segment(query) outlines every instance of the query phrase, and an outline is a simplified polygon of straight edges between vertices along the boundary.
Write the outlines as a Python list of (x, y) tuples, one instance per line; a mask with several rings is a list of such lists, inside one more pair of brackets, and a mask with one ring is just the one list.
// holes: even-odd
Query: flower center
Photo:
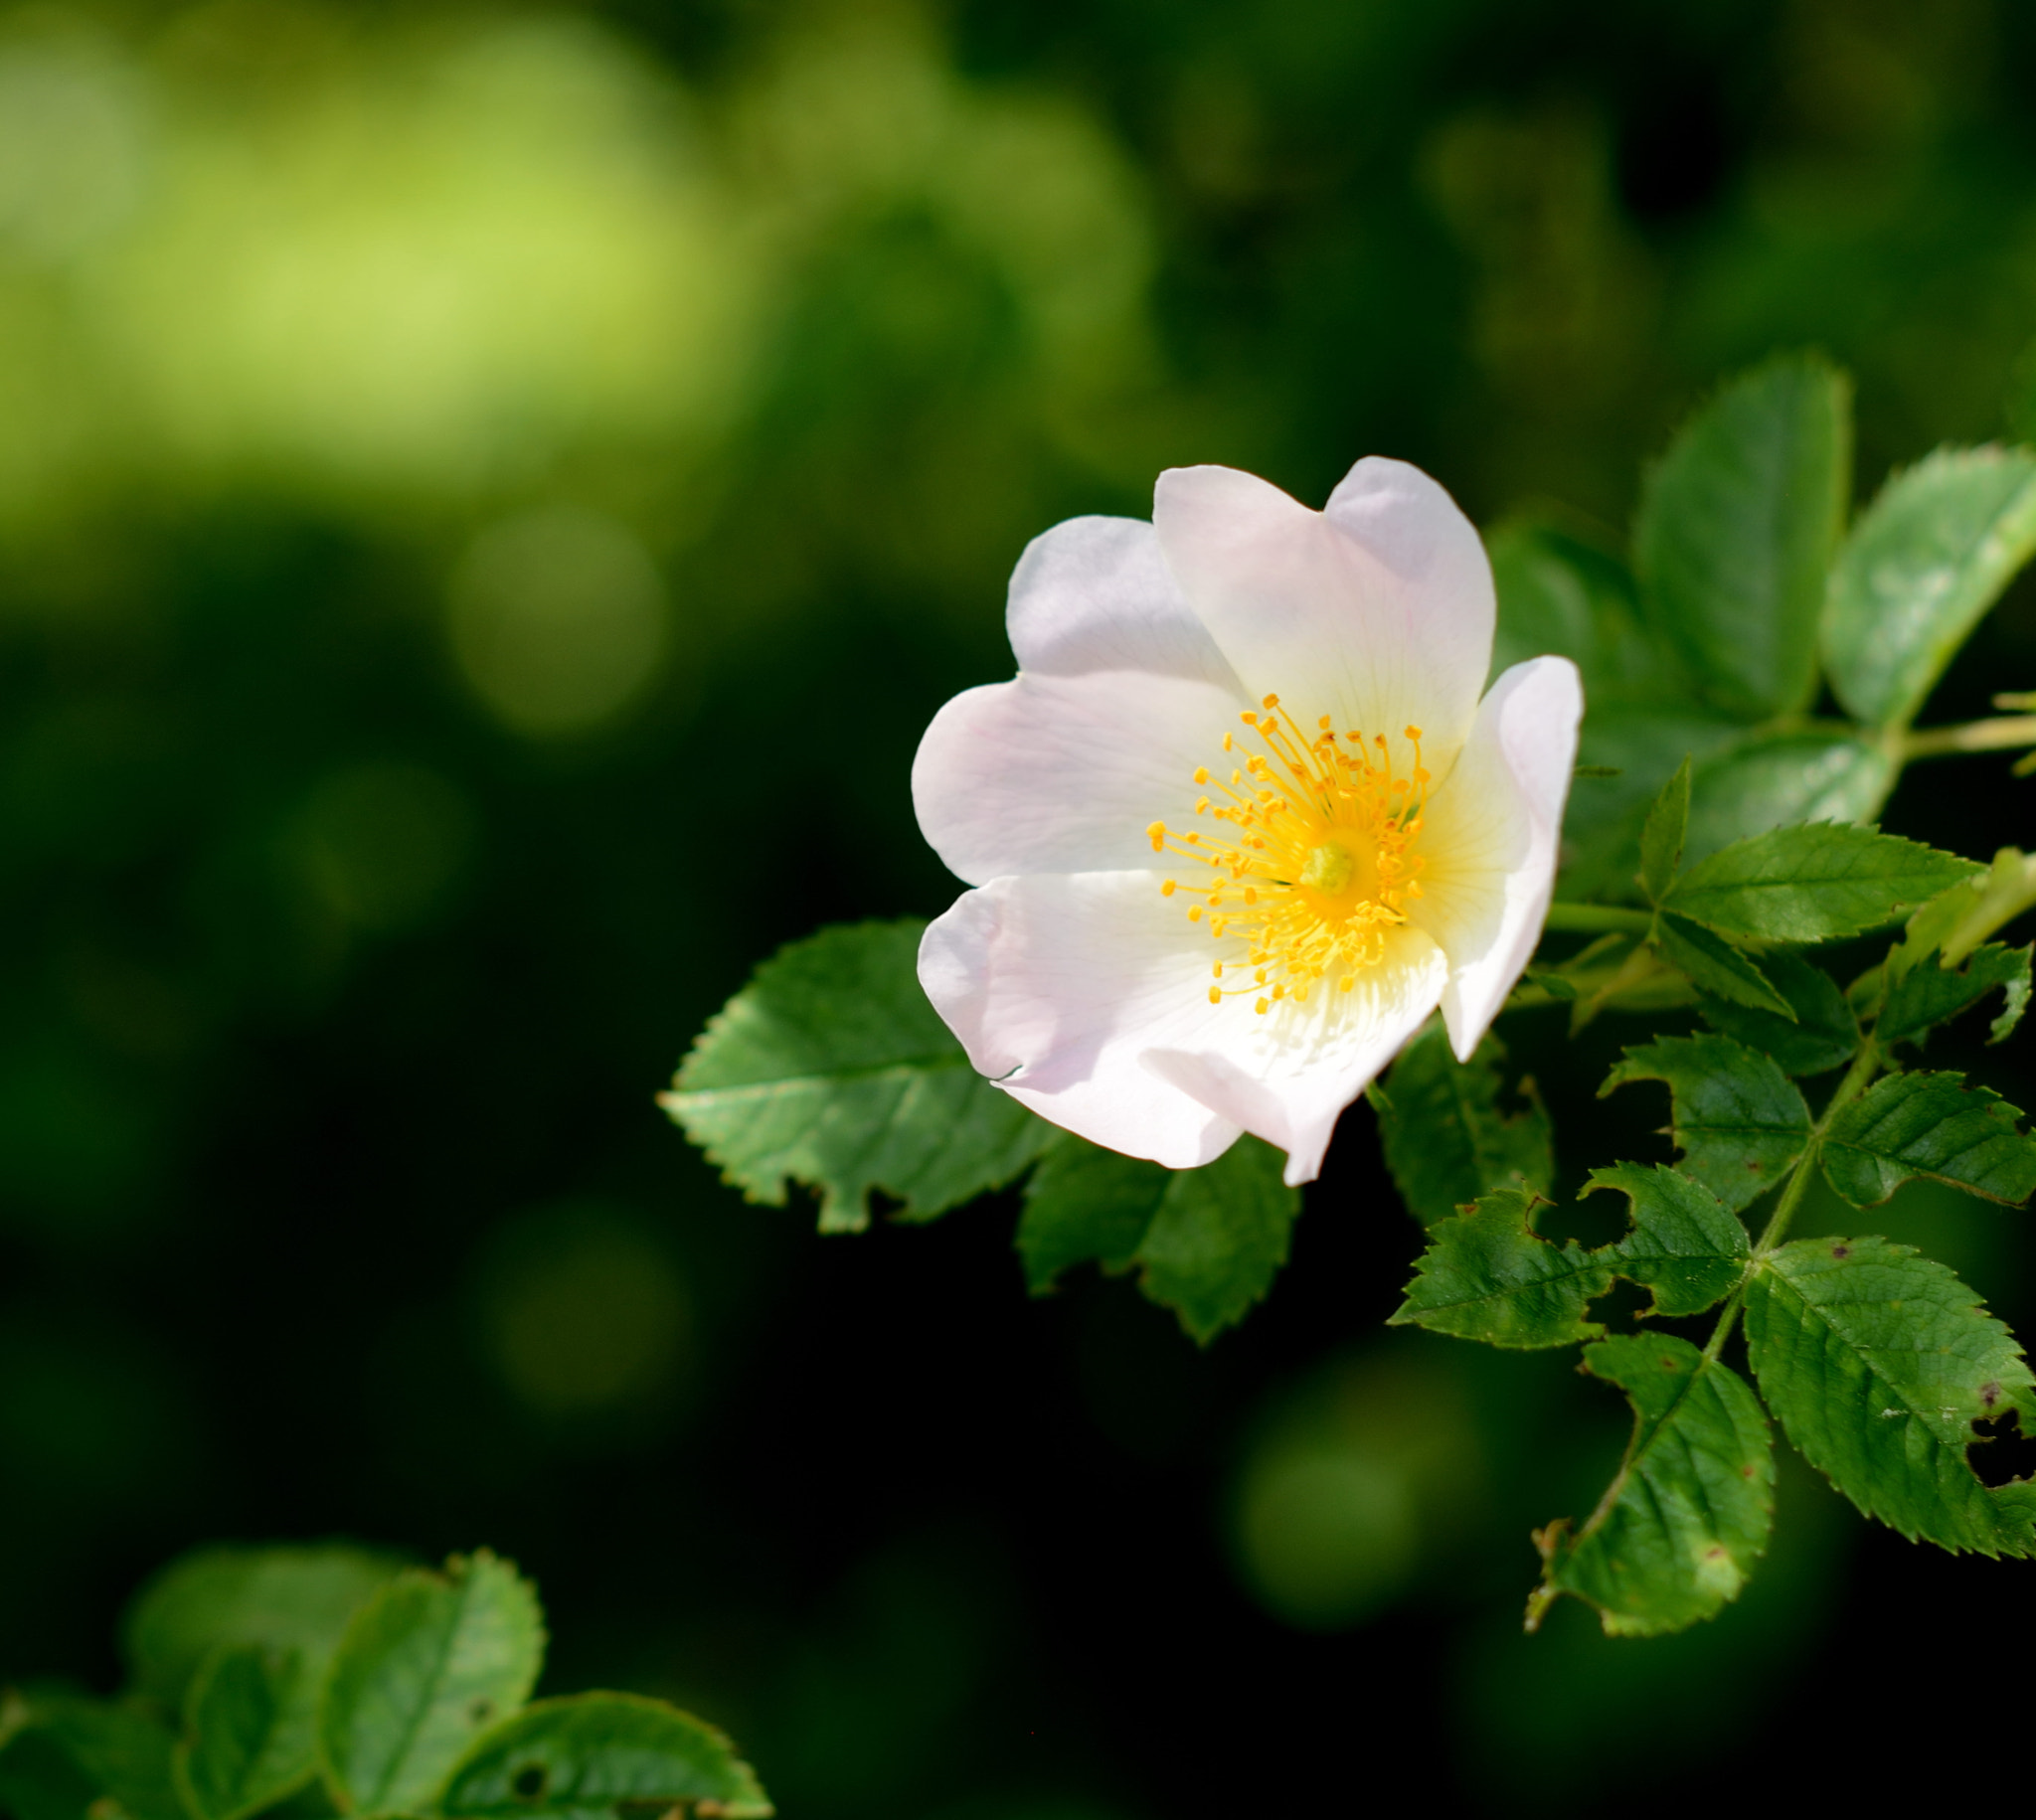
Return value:
[(1425, 864), (1414, 848), (1422, 828), (1429, 772), (1421, 763), (1419, 727), (1404, 729), (1413, 756), (1404, 772), (1396, 771), (1387, 737), (1350, 730), (1339, 735), (1326, 715), (1311, 740), (1272, 694), (1241, 718), (1267, 749), (1253, 752), (1227, 733), (1222, 747), (1237, 758), (1226, 784), (1199, 767), (1193, 781), (1208, 788), (1194, 810), (1227, 828), (1179, 832), (1156, 820), (1146, 830), (1154, 851), (1201, 863), (1218, 875), (1211, 884), (1165, 879), (1161, 894), (1190, 896), (1189, 920), (1206, 923), (1212, 936), (1246, 941), (1246, 959), (1214, 961), (1210, 1002), (1251, 995), (1261, 1015), (1282, 997), (1305, 1003), (1320, 982), (1348, 993), (1361, 972), (1382, 958), (1388, 930), (1407, 921), (1404, 904), (1423, 895), (1417, 877)]

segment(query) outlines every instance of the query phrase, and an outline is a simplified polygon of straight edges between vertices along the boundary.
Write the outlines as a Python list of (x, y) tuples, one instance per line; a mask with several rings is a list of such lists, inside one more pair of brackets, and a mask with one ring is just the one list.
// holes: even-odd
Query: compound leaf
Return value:
[(1784, 1023), (1793, 1015), (1790, 1002), (1773, 985), (1761, 965), (1721, 936), (1689, 918), (1665, 910), (1657, 913), (1651, 939), (1658, 956), (1684, 974), (1701, 992), (1763, 1012)]
[(2036, 1554), (2036, 1485), (2024, 1479), (1991, 1489), (1974, 1474), (1966, 1452), (1976, 1439), (1972, 1423), (2016, 1410), (2026, 1430), (2035, 1405), (2031, 1374), (2010, 1334), (1950, 1269), (1884, 1239), (1820, 1239), (1791, 1241), (1768, 1257), (1749, 1285), (1745, 1311), (1749, 1356), (1766, 1401), (1796, 1446), (1860, 1508), (1908, 1537), (1992, 1556)]
[(1996, 988), (2004, 989), (2004, 1007), (1991, 1026), (1989, 1041), (1997, 1043), (2011, 1033), (2026, 1010), (2030, 996), (2032, 946), (2013, 948), (1990, 942), (1972, 950), (1961, 968), (1944, 966), (1942, 954), (1922, 958), (1899, 972), (1890, 965), (1883, 1004), (1876, 1024), (1876, 1037), (1884, 1046), (1921, 1039), (1931, 1028), (1961, 1013)]
[(1174, 1172), (1134, 1257), (1141, 1268), (1141, 1288), (1148, 1298), (1174, 1310), (1189, 1334), (1202, 1345), (1240, 1318), (1267, 1293), (1287, 1256), (1292, 1223), (1299, 1210), (1300, 1193), (1282, 1181), (1282, 1153), (1258, 1138), (1245, 1136), (1210, 1165)]
[(1869, 725), (1906, 725), (1915, 715), (1952, 655), (2036, 547), (2036, 460), (2024, 449), (1981, 448), (1940, 449), (1916, 466), (1892, 477), (1854, 527), (1836, 561), (1824, 613), (1823, 644), (1833, 691), (1850, 714)]
[(1771, 1059), (1788, 1075), (1813, 1075), (1845, 1064), (1857, 1051), (1860, 1040), (1858, 1021), (1844, 993), (1826, 973), (1787, 949), (1776, 949), (1762, 956), (1762, 972), (1787, 1001), (1792, 1017), (1786, 1018), (1708, 995), (1699, 1001), (1700, 1016), (1718, 1032)]
[(1921, 1175), (1987, 1199), (2018, 1206), (2036, 1191), (2036, 1139), (2018, 1129), (2019, 1111), (1985, 1087), (1968, 1086), (1958, 1074), (1915, 1072), (1888, 1075), (1834, 1116), (1822, 1144), (1822, 1164), (1832, 1187), (1855, 1207), (1875, 1206), (1887, 1200), (1904, 1182)]
[(627, 1694), (596, 1693), (537, 1702), (477, 1739), (449, 1776), (440, 1810), (448, 1820), (608, 1820), (622, 1813), (713, 1812), (733, 1820), (767, 1820), (774, 1810), (749, 1765), (736, 1756), (731, 1740), (718, 1730), (666, 1703)]
[(1573, 1240), (1558, 1245), (1535, 1231), (1536, 1196), (1519, 1190), (1500, 1190), (1484, 1196), (1462, 1214), (1435, 1223), (1403, 1304), (1389, 1324), (1418, 1324), (1436, 1331), (1511, 1349), (1548, 1348), (1598, 1336), (1603, 1327), (1583, 1318), (1588, 1302), (1610, 1288), (1612, 1271), (1598, 1253), (1587, 1251)]
[(1502, 1046), (1486, 1036), (1467, 1064), (1457, 1064), (1440, 1021), (1425, 1029), (1396, 1060), (1381, 1089), (1371, 1094), (1388, 1166), (1411, 1213), (1426, 1226), (1444, 1219), (1488, 1193), (1506, 1187), (1545, 1195), (1553, 1180), (1552, 1131), (1539, 1100), (1529, 1099), (1521, 1111), (1509, 1114), (1500, 1111)]
[(1653, 1313), (1660, 1316), (1694, 1315), (1723, 1298), (1740, 1280), (1748, 1254), (1747, 1231), (1708, 1187), (1670, 1167), (1626, 1163), (1596, 1171), (1587, 1180), (1585, 1193), (1611, 1188), (1627, 1196), (1632, 1230), (1620, 1241), (1593, 1254), (1612, 1261), (1618, 1274), (1653, 1291)]
[(781, 1207), (794, 1180), (819, 1193), (821, 1230), (844, 1233), (867, 1228), (873, 1190), (895, 1198), (908, 1219), (926, 1220), (1016, 1178), (1057, 1135), (1055, 1128), (979, 1076), (919, 986), (916, 958), (925, 923), (909, 920), (833, 926), (778, 950), (709, 1024), (659, 1102), (732, 1182), (753, 1200)]
[(187, 1704), (185, 1736), (177, 1744), (173, 1766), (178, 1790), (196, 1820), (236, 1820), (260, 1812), (315, 1775), (317, 1717), (323, 1659), (313, 1665), (300, 1650), (274, 1650), (251, 1643), (218, 1652), (194, 1681)]
[(1772, 1526), (1774, 1469), (1770, 1426), (1751, 1389), (1733, 1372), (1674, 1335), (1646, 1333), (1609, 1338), (1584, 1349), (1582, 1369), (1626, 1391), (1634, 1412), (1634, 1430), (1621, 1466), (1596, 1512), (1573, 1537), (1560, 1521), (1536, 1535), (1545, 1563), (1545, 1580), (1528, 1606), (1530, 1630), (1557, 1594), (1568, 1592), (1597, 1607), (1608, 1635), (1651, 1635), (1676, 1630), (1711, 1616), (1738, 1593), (1766, 1547)]
[(1676, 882), (1664, 906), (1732, 937), (1809, 942), (1855, 934), (1888, 922), (1904, 908), (1920, 905), (1956, 882), (1985, 871), (1971, 861), (1850, 823), (1822, 822), (1780, 828), (1742, 840), (1700, 861)]
[(394, 1557), (344, 1545), (304, 1547), (212, 1547), (179, 1558), (154, 1577), (131, 1603), (123, 1623), (123, 1647), (136, 1688), (172, 1712), (181, 1712), (193, 1678), (214, 1649), (254, 1644), (304, 1652), (316, 1680), (354, 1614), (404, 1565)]
[(484, 1550), (449, 1561), (443, 1573), (412, 1570), (395, 1578), (354, 1618), (331, 1668), (319, 1719), (319, 1753), (341, 1809), (367, 1815), (421, 1813), (435, 1799), (448, 1771), (478, 1735), (521, 1708), (537, 1678), (546, 1640), (536, 1591), (511, 1566)]
[(1817, 639), (1827, 575), (1840, 531), (1851, 460), (1849, 382), (1815, 356), (1780, 358), (1730, 382), (1684, 425), (1646, 481), (1633, 539), (1644, 609), (1656, 634), (1680, 655), (1713, 703), (1750, 722), (1809, 706), (1816, 687)]
[(1659, 1079), (1672, 1089), (1672, 1138), (1684, 1153), (1682, 1170), (1712, 1190), (1728, 1209), (1737, 1213), (1778, 1181), (1802, 1150), (1810, 1133), (1810, 1118), (1803, 1097), (1773, 1060), (1726, 1038), (1702, 1033), (1628, 1049), (1601, 1088), (1602, 1095), (1630, 1080)]

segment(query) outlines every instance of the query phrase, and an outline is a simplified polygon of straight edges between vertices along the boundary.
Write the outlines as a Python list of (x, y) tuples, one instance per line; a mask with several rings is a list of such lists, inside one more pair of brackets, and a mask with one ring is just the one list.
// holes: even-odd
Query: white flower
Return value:
[(1546, 914), (1583, 701), (1576, 667), (1553, 656), (1514, 666), (1480, 699), (1494, 637), (1494, 584), (1479, 537), (1439, 484), (1407, 463), (1361, 460), (1318, 515), (1260, 479), (1216, 466), (1167, 471), (1157, 484), (1154, 523), (1095, 517), (1067, 521), (1033, 542), (1012, 576), (1007, 622), (1019, 676), (955, 697), (933, 720), (914, 764), (915, 805), (927, 839), (971, 890), (926, 932), (921, 982), (979, 1072), (1047, 1118), (1103, 1146), (1180, 1169), (1208, 1163), (1248, 1130), (1286, 1150), (1288, 1183), (1314, 1179), (1339, 1114), (1440, 1005), (1456, 1055), (1467, 1060), (1532, 953)]

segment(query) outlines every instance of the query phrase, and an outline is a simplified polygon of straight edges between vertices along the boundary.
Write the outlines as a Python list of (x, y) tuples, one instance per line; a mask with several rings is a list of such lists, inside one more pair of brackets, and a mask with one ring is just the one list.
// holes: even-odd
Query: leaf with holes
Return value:
[(1717, 1035), (1668, 1038), (1626, 1050), (1600, 1090), (1602, 1096), (1625, 1082), (1653, 1079), (1665, 1082), (1672, 1092), (1672, 1136), (1684, 1154), (1681, 1169), (1712, 1190), (1730, 1211), (1739, 1212), (1777, 1182), (1809, 1141), (1810, 1117), (1801, 1095), (1772, 1059)]
[(1956, 1016), (1998, 988), (2004, 992), (2003, 1007), (1990, 1028), (1989, 1042), (1998, 1043), (2013, 1031), (2026, 1010), (2031, 992), (2031, 946), (2012, 948), (1989, 942), (1970, 951), (1961, 967), (1947, 967), (1941, 954), (1926, 956), (1898, 972), (1891, 960), (1882, 1006), (1876, 1024), (1876, 1038), (1885, 1047), (1901, 1041), (1918, 1041), (1936, 1026)]
[(1850, 388), (1844, 376), (1816, 357), (1792, 356), (1775, 360), (1730, 382), (1688, 420), (1646, 480), (1634, 533), (1634, 553), (1648, 625), (1663, 643), (1676, 650), (1714, 704), (1750, 722), (1808, 707), (1816, 690), (1817, 640), (1827, 573), (1836, 548), (1850, 479)]
[(1668, 1317), (1696, 1314), (1720, 1301), (1740, 1281), (1749, 1251), (1746, 1230), (1714, 1193), (1700, 1182), (1668, 1166), (1624, 1163), (1592, 1172), (1584, 1191), (1613, 1190), (1628, 1197), (1630, 1230), (1625, 1237), (1594, 1253), (1626, 1279), (1653, 1290), (1652, 1314)]
[(1511, 1349), (1542, 1349), (1594, 1338), (1603, 1327), (1584, 1318), (1588, 1302), (1610, 1289), (1612, 1272), (1603, 1253), (1587, 1251), (1573, 1240), (1558, 1245), (1536, 1232), (1537, 1197), (1518, 1190), (1499, 1190), (1483, 1197), (1465, 1212), (1435, 1224), (1402, 1306), (1388, 1324), (1417, 1324), (1435, 1331)]
[(274, 1651), (257, 1644), (226, 1649), (215, 1655), (193, 1683), (187, 1703), (184, 1735), (177, 1744), (173, 1766), (179, 1792), (196, 1820), (239, 1820), (263, 1810), (315, 1777), (318, 1707), (324, 1659), (313, 1663), (299, 1650)]
[(1763, 974), (1787, 1001), (1793, 1016), (1785, 1018), (1712, 996), (1699, 999), (1700, 1016), (1718, 1032), (1771, 1059), (1788, 1075), (1813, 1075), (1843, 1065), (1857, 1052), (1860, 1040), (1858, 1021), (1843, 992), (1828, 975), (1788, 949), (1776, 949), (1762, 956)]
[(1439, 1021), (1429, 1026), (1402, 1052), (1381, 1087), (1371, 1093), (1388, 1166), (1411, 1213), (1426, 1226), (1448, 1217), (1487, 1193), (1507, 1187), (1545, 1194), (1553, 1179), (1552, 1131), (1544, 1108), (1531, 1097), (1517, 1113), (1500, 1110), (1502, 1048), (1494, 1037), (1484, 1038), (1468, 1063), (1457, 1063)]
[(1747, 1006), (1785, 1023), (1793, 1011), (1788, 1001), (1772, 983), (1759, 963), (1721, 936), (1698, 923), (1668, 910), (1657, 913), (1650, 939), (1659, 957), (1686, 977), (1702, 993)]
[(1856, 524), (1838, 556), (1825, 607), (1822, 641), (1834, 693), (1850, 714), (1871, 726), (1904, 726), (1915, 716), (1949, 661), (2036, 547), (2036, 459), (2025, 449), (1946, 448), (1891, 478)]
[(1574, 1534), (1560, 1521), (1536, 1535), (1545, 1563), (1543, 1584), (1529, 1604), (1530, 1630), (1556, 1595), (1567, 1592), (1593, 1605), (1610, 1635), (1651, 1635), (1678, 1630), (1708, 1617), (1736, 1597), (1766, 1549), (1772, 1527), (1774, 1466), (1769, 1423), (1751, 1390), (1738, 1375), (1673, 1335), (1647, 1333), (1610, 1338), (1585, 1348), (1581, 1369), (1626, 1391), (1634, 1412), (1634, 1430), (1617, 1473), (1593, 1516)]
[(1732, 938), (1806, 941), (1853, 935), (1889, 922), (1904, 909), (1922, 905), (1953, 884), (1985, 871), (1971, 861), (1850, 823), (1820, 822), (1781, 828), (1737, 842), (1699, 862), (1678, 879), (1663, 905)]
[(512, 1567), (485, 1550), (449, 1560), (443, 1573), (410, 1570), (393, 1580), (354, 1618), (332, 1666), (318, 1723), (320, 1755), (334, 1797), (343, 1810), (369, 1816), (424, 1812), (435, 1798), (450, 1768), (479, 1735), (519, 1709), (528, 1697), (542, 1662), (546, 1636), (536, 1591)]
[(2036, 1483), (2025, 1480), (1989, 1488), (1973, 1471), (1966, 1450), (1977, 1441), (1972, 1423), (2015, 1411), (2026, 1433), (2036, 1410), (2031, 1374), (2007, 1328), (1984, 1311), (1976, 1294), (1945, 1266), (1880, 1238), (1791, 1241), (1768, 1257), (1749, 1285), (1745, 1311), (1749, 1357), (1767, 1404), (1797, 1447), (1861, 1509), (1906, 1536), (1991, 1556), (2036, 1554)]
[(926, 998), (917, 977), (917, 951), (926, 924), (908, 920), (835, 926), (780, 949), (709, 1024), (659, 1103), (734, 1184), (753, 1200), (782, 1207), (792, 1181), (817, 1191), (823, 1232), (865, 1230), (873, 1191), (898, 1200), (904, 1218), (925, 1221), (1017, 1178), (1059, 1133), (973, 1072), (961, 1048)]
[(1984, 1087), (1968, 1086), (1958, 1074), (1918, 1072), (1889, 1075), (1838, 1112), (1828, 1128), (1821, 1151), (1825, 1175), (1837, 1192), (1857, 1207), (1878, 1206), (1911, 1178), (1923, 1176), (2004, 1204), (2019, 1205), (2036, 1192), (2036, 1139), (2019, 1129), (2020, 1111)]
[(665, 1703), (632, 1695), (598, 1693), (537, 1702), (475, 1741), (447, 1781), (439, 1811), (448, 1820), (609, 1820), (636, 1815), (648, 1820), (667, 1813), (719, 1814), (727, 1820), (764, 1820), (775, 1811), (753, 1773), (724, 1733)]

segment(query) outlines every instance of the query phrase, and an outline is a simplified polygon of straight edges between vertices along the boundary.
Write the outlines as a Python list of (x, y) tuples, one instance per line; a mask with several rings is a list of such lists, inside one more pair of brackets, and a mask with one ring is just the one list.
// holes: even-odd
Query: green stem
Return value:
[(1550, 906), (1545, 925), (1548, 929), (1567, 932), (1601, 932), (1612, 931), (1645, 933), (1652, 927), (1653, 917), (1649, 911), (1619, 907), (1556, 902)]
[(1782, 1242), (1811, 1181), (1811, 1163), (1835, 1115), (1868, 1086), (1881, 1067), (1881, 1059), (1872, 1039), (1867, 1039), (1832, 1096), (1817, 1119), (1802, 1152), (1794, 1166), (1771, 1218), (1756, 1243), (1754, 1255), (1757, 1260), (1773, 1252)]
[(2007, 718), (1993, 718), (1954, 726), (1906, 732), (1900, 736), (1895, 755), (1903, 763), (1919, 758), (1956, 753), (2036, 746), (2036, 716), (2025, 715)]

